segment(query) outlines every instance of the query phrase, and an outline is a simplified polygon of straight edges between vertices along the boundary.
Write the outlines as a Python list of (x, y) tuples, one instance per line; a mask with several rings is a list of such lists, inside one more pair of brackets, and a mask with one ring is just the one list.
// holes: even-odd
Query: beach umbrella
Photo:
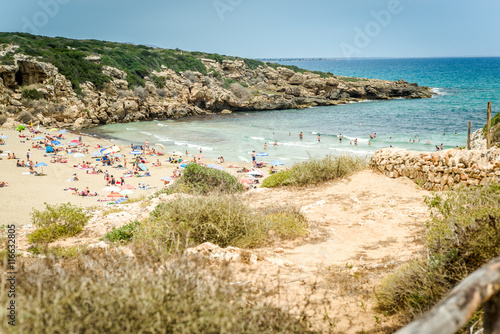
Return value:
[(60, 130), (57, 132), (63, 134), (67, 133), (67, 130), (63, 129), (61, 130)]
[(139, 151), (133, 151), (129, 154), (137, 155), (141, 155), (143, 153)]
[(134, 193), (133, 191), (128, 189), (123, 189), (125, 190), (122, 190), (119, 192), (120, 194), (126, 196), (124, 195), (129, 195)]
[(253, 184), (253, 181), (249, 179), (239, 179), (238, 181), (242, 184)]
[(101, 157), (102, 155), (100, 151), (98, 151), (94, 152), (91, 156), (92, 157)]
[(8, 137), (4, 135), (2, 135), (1, 134), (0, 139), (7, 139)]
[(101, 152), (101, 154), (106, 155), (108, 155), (114, 152), (112, 149), (113, 148), (105, 148), (107, 149), (103, 149), (99, 152)]
[(161, 148), (165, 149), (164, 145), (163, 145), (159, 143), (155, 144), (155, 145)]
[(122, 189), (116, 186), (110, 186), (106, 187), (102, 189), (103, 191), (118, 192), (122, 190)]
[(38, 163), (33, 167), (42, 167), (42, 174), (43, 172), (43, 167), (48, 165), (44, 162), (40, 162)]
[(38, 136), (33, 139), (34, 140), (42, 140), (46, 138), (42, 136)]
[(85, 155), (81, 153), (76, 153), (78, 154), (75, 154), (72, 156), (76, 158), (81, 157), (85, 157)]
[(81, 144), (81, 142), (79, 140), (75, 139), (76, 140), (73, 140), (69, 143)]
[(111, 192), (113, 193), (108, 194), (107, 197), (116, 198), (121, 198), (124, 196), (119, 193)]
[(268, 154), (264, 152), (259, 152), (261, 153), (257, 153), (256, 156), (268, 156)]
[(173, 181), (173, 178), (171, 177), (164, 177), (160, 179), (160, 180), (164, 181), (169, 181), (167, 182)]
[(144, 150), (143, 146), (141, 145), (136, 145), (131, 148), (134, 150)]
[(121, 154), (115, 154), (114, 157), (123, 157), (123, 155)]
[(55, 140), (51, 141), (52, 144), (57, 145), (61, 145), (61, 143), (59, 141)]
[(275, 161), (270, 164), (277, 166), (280, 165), (284, 165), (284, 163), (278, 160)]
[(57, 131), (57, 128), (53, 128), (48, 131), (52, 132)]
[(138, 164), (138, 166), (142, 171), (146, 171), (148, 170), (146, 165), (144, 164)]
[(16, 130), (17, 131), (25, 130), (25, 126), (23, 125), (19, 125)]
[(185, 168), (188, 164), (181, 164), (180, 166), (181, 168)]
[(127, 185), (122, 185), (118, 187), (121, 189), (136, 189), (135, 187), (129, 184), (125, 184)]

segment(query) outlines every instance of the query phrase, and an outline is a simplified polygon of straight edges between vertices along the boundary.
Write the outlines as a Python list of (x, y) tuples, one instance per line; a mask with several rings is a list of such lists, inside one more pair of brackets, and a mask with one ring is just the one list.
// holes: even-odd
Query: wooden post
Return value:
[(471, 148), (471, 122), (470, 120), (468, 124), (468, 128), (467, 145), (467, 150), (470, 150)]
[(486, 134), (487, 142), (487, 149), (490, 149), (491, 147), (491, 102), (488, 102), (487, 113), (487, 136)]
[(493, 296), (485, 303), (483, 308), (484, 310), (483, 320), (484, 334), (500, 334), (500, 294), (497, 293)]

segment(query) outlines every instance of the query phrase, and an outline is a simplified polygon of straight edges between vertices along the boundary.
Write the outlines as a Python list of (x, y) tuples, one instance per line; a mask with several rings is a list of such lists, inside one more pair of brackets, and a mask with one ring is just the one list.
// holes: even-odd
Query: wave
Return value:
[(153, 135), (151, 133), (144, 131), (139, 131), (141, 133), (149, 136)]
[(345, 153), (345, 152), (357, 154), (355, 155), (363, 155), (370, 154), (374, 153), (375, 150), (371, 151), (365, 150), (360, 150), (348, 148), (336, 148), (330, 147), (329, 149), (333, 151)]
[(278, 143), (278, 145), (288, 146), (297, 147), (308, 147), (310, 148), (315, 146), (311, 145), (308, 145), (300, 143), (286, 142), (281, 142), (283, 143)]
[(265, 138), (263, 137), (250, 137), (251, 139), (258, 140), (265, 140)]
[(164, 127), (168, 126), (167, 125), (159, 123), (157, 123), (157, 126)]
[(215, 149), (211, 147), (209, 147), (203, 146), (195, 144), (194, 144), (187, 142), (179, 141), (175, 141), (174, 144), (178, 146), (186, 146), (190, 148), (195, 148), (210, 151)]
[(368, 143), (369, 139), (358, 138), (358, 137), (343, 136), (343, 138), (354, 141), (356, 138), (358, 141), (358, 143)]

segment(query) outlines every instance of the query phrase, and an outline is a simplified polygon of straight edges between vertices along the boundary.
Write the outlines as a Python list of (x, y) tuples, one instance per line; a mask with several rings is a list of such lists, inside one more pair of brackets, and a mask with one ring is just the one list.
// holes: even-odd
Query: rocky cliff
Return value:
[[(380, 100), (399, 98), (428, 98), (433, 95), (428, 88), (400, 80), (396, 82), (382, 80), (350, 78), (321, 73), (314, 73), (302, 70), (297, 71), (274, 64), (270, 66), (262, 62), (257, 66), (250, 66), (243, 58), (217, 60), (199, 57), (207, 71), (175, 71), (164, 65), (143, 76), (143, 86), (132, 87), (128, 79), (129, 71), (101, 64), (102, 54), (88, 55), (83, 61), (99, 65), (105, 80), (100, 88), (88, 80), (78, 84), (77, 90), (74, 81), (70, 81), (57, 67), (36, 57), (19, 53), (18, 45), (4, 45), (0, 46), (0, 111), (9, 118), (26, 123), (31, 121), (35, 124), (40, 123), (47, 126), (56, 123), (60, 126), (78, 128), (110, 123), (181, 117), (192, 115), (238, 111), (286, 109), (295, 109), (339, 104), (369, 99)], [(16, 124), (10, 121), (6, 124)]]

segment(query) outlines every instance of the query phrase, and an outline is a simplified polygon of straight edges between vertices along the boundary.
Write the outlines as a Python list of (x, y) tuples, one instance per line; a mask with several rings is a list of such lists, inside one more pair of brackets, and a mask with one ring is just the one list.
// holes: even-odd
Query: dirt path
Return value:
[(269, 261), (260, 262), (246, 273), (253, 283), (261, 282), (266, 290), (281, 289), (279, 296), (270, 298), (288, 306), (302, 303), (304, 299), (314, 300), (320, 304), (315, 307), (327, 309), (318, 321), (319, 328), (345, 333), (370, 332), (387, 332), (397, 325), (397, 321), (374, 310), (375, 303), (373, 290), (392, 269), (414, 257), (422, 248), (423, 225), (428, 218), (428, 211), (423, 199), (428, 192), (420, 189), (409, 179), (392, 179), (370, 171), (363, 171), (347, 179), (315, 187), (295, 189), (264, 189), (248, 197), (255, 206), (267, 203), (285, 203), (301, 207), (310, 223), (310, 236), (299, 244), (291, 242), (284, 243), (281, 248), (270, 248), (263, 250)]

